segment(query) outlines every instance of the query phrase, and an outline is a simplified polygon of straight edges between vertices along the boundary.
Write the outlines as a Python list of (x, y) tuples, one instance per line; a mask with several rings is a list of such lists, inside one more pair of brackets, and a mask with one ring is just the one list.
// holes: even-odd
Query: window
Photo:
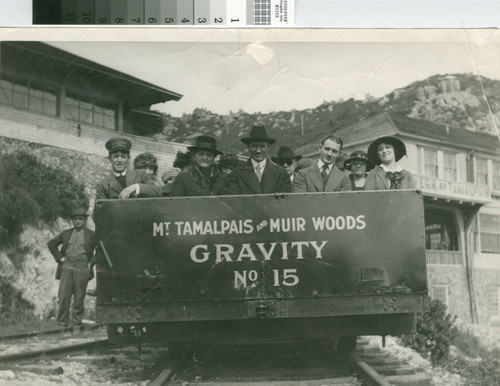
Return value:
[(459, 250), (458, 246), (457, 227), (455, 220), (454, 213), (451, 211), (429, 208), (431, 209), (425, 209), (425, 223), (426, 245), (426, 249), (431, 250), (438, 250), (457, 251)]
[(448, 285), (434, 285), (432, 288), (432, 295), (433, 299), (438, 300), (446, 306), (446, 308), (449, 308), (449, 301), (448, 292), (449, 288)]
[(489, 179), (488, 177), (487, 160), (483, 158), (478, 157), (476, 158), (475, 159), (475, 174), (476, 180), (474, 181), (478, 184), (484, 185), (488, 185), (488, 181)]
[(455, 153), (443, 152), (443, 178), (447, 180), (451, 180), (456, 181), (457, 179), (457, 166), (456, 155)]
[(38, 112), (55, 116), (57, 115), (57, 97), (55, 91), (43, 90), (32, 86), (28, 87), (20, 84), (16, 84), (6, 80), (0, 80), (0, 103), (11, 105), (15, 107), (27, 109)]
[(492, 162), (493, 166), (493, 189), (499, 191), (500, 191), (500, 161), (494, 161)]
[(98, 126), (108, 128), (114, 130), (115, 128), (115, 111), (104, 107), (95, 105), (91, 103), (66, 96), (66, 114), (67, 118), (73, 120)]
[(480, 220), (479, 224), (480, 228), (480, 234), (481, 252), (486, 253), (500, 253), (500, 216), (480, 213)]
[(490, 319), (494, 320), (498, 320), (500, 317), (499, 301), (500, 297), (500, 287), (496, 286), (490, 286), (489, 291), (488, 312), (490, 316)]
[(432, 177), (438, 177), (438, 169), (437, 152), (436, 150), (428, 149), (424, 148), (424, 175)]

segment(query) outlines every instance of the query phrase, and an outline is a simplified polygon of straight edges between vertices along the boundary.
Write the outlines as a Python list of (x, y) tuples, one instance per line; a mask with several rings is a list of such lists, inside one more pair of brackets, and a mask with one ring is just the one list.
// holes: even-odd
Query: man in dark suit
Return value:
[(112, 138), (106, 142), (105, 146), (109, 153), (108, 158), (112, 167), (111, 173), (98, 183), (96, 187), (96, 201), (100, 199), (125, 199), (131, 197), (160, 197), (163, 193), (161, 187), (156, 185), (153, 179), (143, 170), (128, 169), (130, 157), (131, 142), (125, 138)]
[[(71, 323), (76, 326), (81, 325), (84, 308), (84, 300), (88, 281), (93, 279), (94, 275), (93, 270), (95, 263), (94, 259), (95, 241), (94, 232), (86, 227), (87, 214), (85, 208), (75, 208), (72, 213), (72, 220), (74, 227), (63, 231), (47, 243), (48, 248), (58, 264), (56, 276), (60, 281), (58, 296), (58, 304), (57, 321), (60, 326), (67, 326), (69, 321), (71, 300), (73, 296), (73, 310), (71, 314)], [(62, 246), (60, 250), (58, 246)]]
[(340, 137), (334, 135), (330, 135), (322, 139), (319, 148), (319, 159), (310, 166), (299, 171), (294, 178), (293, 189), (294, 192), (329, 192), (347, 190), (344, 186), (348, 186), (347, 181), (348, 177), (335, 166), (335, 161), (341, 152), (343, 143)]
[(249, 137), (242, 138), (241, 141), (247, 145), (250, 154), (250, 158), (244, 166), (240, 166), (234, 169), (228, 177), (227, 184), (227, 190), (228, 194), (260, 194), (290, 192), (291, 188), (290, 178), (285, 170), (272, 163), (267, 156), (271, 145), (275, 143), (275, 139), (268, 137), (265, 127), (261, 126), (254, 126), (251, 130)]

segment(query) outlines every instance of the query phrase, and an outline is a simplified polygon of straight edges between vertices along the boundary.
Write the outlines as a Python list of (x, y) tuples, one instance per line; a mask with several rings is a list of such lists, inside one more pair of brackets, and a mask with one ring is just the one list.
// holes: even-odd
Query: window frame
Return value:
[[(479, 223), (478, 230), (480, 241), (480, 253), (489, 254), (500, 254), (500, 215), (488, 213), (479, 213)], [(496, 244), (491, 250), (490, 245), (485, 243), (486, 235), (495, 235), (497, 239)], [(490, 229), (483, 224), (487, 222), (485, 217), (488, 216), (495, 218), (494, 222), (496, 222), (496, 229)]]
[[(5, 104), (22, 109), (52, 117), (58, 117), (59, 115), (58, 107), (59, 97), (57, 90), (54, 88), (44, 87), (40, 87), (36, 84), (32, 84), (26, 85), (22, 83), (18, 83), (6, 78), (0, 78), (1, 83), (0, 88), (4, 98), (0, 103)], [(9, 88), (5, 87), (4, 82), (11, 86)], [(39, 101), (39, 104), (35, 105), (35, 101)], [(35, 106), (41, 106), (41, 109), (37, 107), (36, 109)], [(6, 89), (8, 93), (4, 93)]]
[[(65, 101), (65, 115), (67, 119), (85, 124), (87, 124), (115, 131), (117, 123), (117, 109), (110, 108), (109, 106), (100, 105), (74, 94), (67, 94)], [(76, 112), (77, 117), (75, 118), (74, 112)]]

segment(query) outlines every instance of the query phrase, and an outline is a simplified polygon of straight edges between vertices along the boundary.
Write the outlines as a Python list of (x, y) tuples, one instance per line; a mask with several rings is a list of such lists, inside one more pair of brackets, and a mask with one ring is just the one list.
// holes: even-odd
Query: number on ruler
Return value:
[(102, 18), (98, 18), (98, 23), (100, 23), (104, 24), (108, 22), (108, 19), (104, 17)]
[(124, 23), (124, 18), (115, 18), (115, 23), (120, 24)]
[(157, 23), (157, 19), (155, 18), (148, 18), (148, 23), (153, 24)]
[(174, 19), (172, 18), (165, 18), (165, 23), (168, 24), (174, 23)]
[(223, 23), (223, 21), (224, 21), (222, 17), (218, 18), (214, 18), (214, 22), (215, 24), (219, 23)]
[(138, 24), (141, 24), (141, 18), (140, 17), (138, 18), (132, 19), (132, 21)]
[(197, 19), (198, 23), (202, 24), (207, 22), (207, 19), (205, 18), (199, 18)]
[(190, 23), (190, 20), (184, 17), (181, 21), (181, 23)]

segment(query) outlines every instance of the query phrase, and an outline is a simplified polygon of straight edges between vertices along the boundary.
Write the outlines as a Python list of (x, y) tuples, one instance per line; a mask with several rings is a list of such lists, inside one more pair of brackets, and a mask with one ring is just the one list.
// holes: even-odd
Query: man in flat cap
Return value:
[(87, 214), (85, 208), (78, 207), (73, 209), (72, 216), (73, 228), (65, 230), (52, 239), (48, 241), (47, 245), (49, 250), (58, 264), (56, 275), (56, 279), (60, 280), (58, 295), (58, 300), (57, 323), (61, 326), (67, 326), (70, 321), (70, 306), (73, 297), (73, 309), (71, 315), (71, 323), (76, 326), (81, 325), (84, 311), (84, 300), (88, 281), (94, 278), (93, 268), (95, 264), (94, 255), (94, 251), (96, 246), (94, 232), (86, 227)]
[(293, 191), (301, 193), (304, 192), (327, 192), (340, 191), (344, 189), (343, 187), (349, 185), (343, 184), (344, 180), (349, 178), (335, 166), (335, 161), (340, 154), (342, 149), (343, 143), (342, 139), (335, 135), (328, 135), (321, 140), (319, 147), (319, 159), (310, 166), (299, 171), (296, 175), (293, 182)]
[(156, 184), (149, 174), (144, 170), (136, 170), (128, 168), (130, 157), (131, 142), (125, 138), (112, 138), (106, 142), (105, 146), (109, 153), (108, 158), (111, 164), (112, 169), (111, 173), (98, 183), (96, 189), (96, 201), (100, 199), (125, 199), (131, 197), (158, 197), (162, 196), (162, 188)]
[(281, 146), (279, 149), (276, 157), (271, 157), (272, 161), (286, 170), (292, 183), (295, 175), (295, 171), (298, 161), (303, 157), (300, 155), (295, 155), (294, 151), (289, 147), (285, 146)]
[(253, 126), (250, 133), (249, 137), (242, 138), (241, 140), (248, 148), (250, 154), (250, 158), (244, 166), (240, 166), (234, 169), (228, 177), (227, 186), (227, 192), (230, 194), (259, 194), (291, 192), (291, 184), (290, 179), (286, 171), (282, 168), (277, 166), (269, 160), (267, 156), (271, 145), (275, 143), (275, 139), (268, 137), (265, 126)]

